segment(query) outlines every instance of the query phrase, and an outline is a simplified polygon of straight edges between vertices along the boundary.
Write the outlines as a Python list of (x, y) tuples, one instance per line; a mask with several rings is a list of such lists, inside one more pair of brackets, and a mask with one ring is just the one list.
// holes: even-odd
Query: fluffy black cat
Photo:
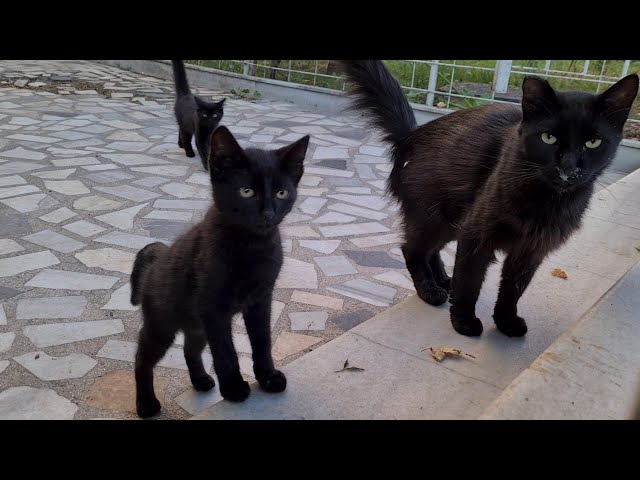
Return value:
[(176, 99), (174, 110), (179, 129), (179, 138), (178, 145), (185, 150), (187, 157), (195, 157), (191, 142), (193, 136), (195, 136), (196, 147), (200, 156), (204, 169), (208, 170), (208, 163), (211, 135), (219, 124), (224, 114), (223, 107), (225, 99), (215, 102), (208, 102), (192, 94), (187, 80), (184, 62), (180, 60), (172, 60), (176, 93)]
[[(494, 252), (499, 249), (507, 254), (493, 317), (498, 329), (508, 336), (521, 337), (527, 332), (526, 322), (517, 314), (517, 303), (544, 258), (563, 243), (578, 228), (593, 191), (594, 182), (611, 161), (622, 138), (624, 125), (638, 90), (638, 75), (626, 76), (600, 95), (578, 92), (557, 92), (543, 78), (531, 77), (524, 78), (522, 105), (495, 104), (455, 112), (418, 127), (412, 110), (399, 85), (381, 61), (342, 61), (347, 77), (353, 86), (353, 108), (367, 114), (370, 123), (384, 132), (384, 140), (391, 145), (393, 168), (388, 180), (388, 190), (400, 202), (404, 225), (405, 243), (401, 249), (418, 294), (425, 302), (436, 306), (446, 302), (451, 291), (451, 320), (456, 332), (474, 337), (482, 333), (483, 325), (475, 315), (475, 305), (489, 264), (495, 260)], [(452, 283), (446, 273), (439, 253), (445, 244), (456, 239), (458, 244)]]
[(153, 390), (153, 368), (172, 344), (177, 330), (185, 332), (184, 354), (194, 388), (200, 391), (210, 390), (216, 384), (204, 368), (201, 355), (208, 341), (211, 350), (222, 396), (227, 400), (244, 401), (249, 394), (249, 386), (241, 376), (237, 355), (232, 342), (232, 315), (242, 312), (252, 348), (255, 377), (264, 391), (281, 393), (286, 387), (286, 377), (274, 367), (271, 352), (271, 334), (270, 323), (272, 292), (283, 261), (283, 253), (278, 225), (294, 205), (298, 183), (303, 173), (303, 163), (309, 140), (309, 135), (279, 150), (242, 149), (226, 127), (221, 126), (212, 134), (209, 164), (214, 203), (203, 220), (169, 246), (159, 243), (150, 244), (138, 252), (131, 276), (131, 304), (142, 304), (143, 327), (140, 333), (135, 365), (137, 412), (140, 417), (154, 416), (161, 408)]

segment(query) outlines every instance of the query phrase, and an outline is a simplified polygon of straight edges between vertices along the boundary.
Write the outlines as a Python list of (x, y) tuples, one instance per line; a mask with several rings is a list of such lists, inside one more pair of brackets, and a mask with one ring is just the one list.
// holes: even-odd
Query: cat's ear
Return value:
[(307, 150), (310, 137), (307, 135), (291, 144), (275, 151), (276, 156), (280, 159), (281, 168), (291, 175), (297, 183), (303, 175), (304, 169), (303, 165)]
[(639, 79), (638, 75), (632, 74), (621, 79), (598, 97), (598, 104), (600, 113), (606, 120), (617, 128), (622, 129), (625, 122), (629, 114), (633, 103), (638, 93)]
[(243, 156), (243, 150), (226, 126), (220, 126), (212, 133), (209, 161), (209, 165), (212, 175), (219, 173), (225, 169), (237, 163)]
[(523, 119), (526, 121), (530, 119), (545, 117), (553, 113), (557, 101), (555, 92), (547, 81), (539, 77), (532, 76), (528, 76), (524, 78), (522, 87), (523, 91), (522, 101)]
[(226, 100), (226, 98), (224, 98), (217, 102), (216, 101), (216, 106), (220, 109), (222, 109)]

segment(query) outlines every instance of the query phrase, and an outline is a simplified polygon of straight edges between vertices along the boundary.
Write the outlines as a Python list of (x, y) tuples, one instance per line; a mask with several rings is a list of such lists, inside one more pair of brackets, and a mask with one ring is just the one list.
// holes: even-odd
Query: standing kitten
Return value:
[(153, 368), (172, 344), (177, 331), (182, 330), (185, 336), (184, 354), (194, 388), (200, 391), (210, 390), (215, 384), (204, 368), (201, 355), (208, 341), (211, 350), (222, 396), (227, 400), (244, 401), (249, 394), (249, 387), (242, 377), (232, 339), (232, 316), (242, 312), (252, 348), (255, 376), (264, 391), (281, 393), (286, 387), (286, 377), (274, 367), (271, 352), (271, 334), (270, 323), (272, 292), (283, 261), (282, 245), (278, 226), (294, 205), (298, 183), (303, 173), (303, 163), (309, 140), (309, 135), (279, 150), (242, 149), (226, 127), (221, 126), (213, 134), (211, 141), (210, 171), (214, 203), (202, 221), (168, 247), (161, 243), (149, 244), (138, 253), (131, 276), (131, 304), (142, 304), (143, 322), (135, 364), (138, 415), (143, 418), (155, 415), (161, 408), (153, 390)]
[(178, 145), (185, 150), (187, 157), (195, 157), (190, 140), (195, 135), (196, 146), (205, 170), (208, 169), (207, 159), (209, 158), (210, 141), (211, 135), (222, 119), (224, 99), (214, 103), (207, 102), (191, 93), (187, 79), (184, 63), (180, 60), (172, 60), (176, 93), (176, 99), (174, 110), (179, 129), (179, 138)]
[[(546, 255), (563, 244), (580, 225), (582, 217), (591, 197), (595, 180), (610, 163), (622, 138), (623, 127), (638, 90), (638, 75), (627, 76), (600, 95), (578, 92), (557, 92), (543, 79), (531, 77), (524, 78), (522, 105), (496, 104), (454, 112), (418, 127), (413, 112), (398, 83), (380, 61), (352, 61), (343, 63), (348, 78), (354, 85), (354, 108), (368, 113), (370, 123), (385, 132), (384, 140), (390, 144), (393, 168), (388, 180), (388, 189), (400, 202), (404, 222), (405, 244), (401, 247), (419, 297), (431, 305), (444, 304), (451, 289), (451, 321), (456, 331), (464, 335), (477, 336), (483, 332), (482, 322), (475, 316), (475, 306), (488, 265), (495, 260), (494, 250), (506, 251), (499, 292), (493, 315), (497, 328), (508, 336), (523, 336), (527, 331), (526, 323), (517, 313), (517, 303)], [(440, 257), (440, 250), (453, 239), (459, 240), (452, 285)]]

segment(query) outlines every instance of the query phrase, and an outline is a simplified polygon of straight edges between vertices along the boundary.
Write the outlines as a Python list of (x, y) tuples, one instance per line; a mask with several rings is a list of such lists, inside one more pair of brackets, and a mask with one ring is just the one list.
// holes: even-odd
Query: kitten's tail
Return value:
[(397, 198), (399, 190), (400, 173), (405, 161), (402, 151), (402, 147), (406, 140), (417, 126), (415, 115), (398, 82), (390, 73), (381, 60), (350, 60), (339, 62), (351, 86), (352, 104), (349, 110), (360, 111), (368, 114), (367, 121), (373, 126), (383, 131), (385, 135), (382, 140), (391, 144), (391, 157), (393, 161), (393, 169), (389, 178), (389, 189)]
[(172, 60), (173, 69), (176, 95), (179, 97), (184, 95), (188, 95), (191, 93), (186, 74), (184, 63), (182, 60)]
[(132, 305), (140, 305), (141, 301), (142, 280), (144, 271), (154, 262), (162, 251), (169, 248), (161, 242), (156, 242), (146, 246), (139, 251), (136, 256), (132, 272), (130, 277), (131, 291), (131, 295), (130, 300)]

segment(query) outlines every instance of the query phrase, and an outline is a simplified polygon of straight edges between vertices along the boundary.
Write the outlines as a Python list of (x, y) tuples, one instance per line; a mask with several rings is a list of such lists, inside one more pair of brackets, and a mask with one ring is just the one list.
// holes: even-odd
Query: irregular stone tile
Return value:
[(150, 188), (160, 185), (169, 181), (165, 178), (152, 176), (150, 176), (131, 182), (134, 185)]
[(291, 301), (325, 308), (329, 308), (335, 310), (342, 310), (343, 306), (343, 300), (323, 295), (296, 290), (292, 294)]
[(121, 287), (115, 290), (111, 295), (109, 301), (100, 309), (107, 310), (117, 310), (134, 311), (139, 310), (140, 306), (133, 306), (130, 301), (131, 293), (131, 286), (129, 282)]
[(326, 188), (298, 188), (297, 192), (299, 197), (306, 196), (319, 197), (326, 193), (329, 190)]
[(173, 211), (153, 210), (142, 218), (152, 219), (173, 220), (183, 221), (187, 222), (192, 221), (193, 213), (189, 212)]
[(145, 151), (151, 147), (154, 143), (145, 142), (119, 141), (106, 144), (106, 148), (112, 149), (120, 151), (139, 152)]
[(111, 248), (102, 248), (93, 250), (85, 250), (79, 253), (75, 254), (76, 258), (88, 267), (98, 267), (105, 270), (116, 271), (130, 275), (135, 259), (135, 254)]
[(343, 252), (357, 264), (362, 266), (371, 267), (394, 268), (403, 268), (405, 267), (404, 263), (397, 260), (389, 256), (388, 253), (381, 251), (348, 250)]
[(0, 286), (0, 300), (11, 298), (22, 293), (22, 291), (8, 287), (2, 286)]
[(3, 306), (0, 303), (0, 325), (7, 325), (7, 319), (5, 311)]
[(22, 185), (26, 184), (26, 181), (21, 176), (17, 175), (9, 175), (11, 176), (0, 177), (0, 187), (16, 185)]
[(83, 157), (81, 158), (55, 159), (50, 162), (57, 167), (83, 166), (86, 165), (97, 165), (101, 163), (94, 157)]
[(0, 198), (14, 197), (19, 195), (23, 195), (29, 193), (39, 192), (40, 189), (32, 185), (22, 185), (18, 186), (13, 186), (4, 188), (0, 188)]
[[(134, 362), (138, 344), (134, 342), (115, 340), (108, 340), (96, 355), (97, 357), (130, 362)], [(168, 349), (164, 357), (157, 365), (161, 367), (178, 369), (183, 370), (188, 370), (182, 349), (172, 347)], [(211, 354), (206, 350), (203, 353), (203, 362), (207, 371), (212, 364)]]
[(390, 173), (393, 167), (391, 164), (378, 164), (375, 166), (377, 170), (378, 170), (385, 173)]
[(109, 289), (121, 279), (118, 277), (68, 271), (50, 269), (46, 269), (41, 271), (29, 281), (24, 286), (54, 289), (81, 290), (92, 290)]
[(332, 168), (312, 167), (306, 167), (305, 172), (309, 174), (324, 176), (333, 176), (337, 177), (350, 178), (354, 176), (354, 172), (350, 171), (340, 170)]
[(5, 333), (0, 333), (0, 353), (3, 352), (9, 351), (12, 346), (14, 340), (16, 335), (14, 332), (7, 332)]
[(382, 245), (397, 243), (402, 243), (401, 234), (397, 233), (390, 233), (392, 234), (373, 236), (367, 237), (353, 238), (349, 240), (355, 245), (360, 248), (364, 248)]
[(23, 173), (43, 168), (43, 166), (31, 162), (11, 161), (3, 164), (2, 169), (2, 175), (9, 175)]
[(95, 242), (104, 243), (136, 249), (140, 249), (149, 244), (157, 241), (157, 239), (149, 237), (114, 231), (101, 236), (94, 239)]
[(78, 409), (77, 406), (67, 399), (59, 395), (53, 389), (40, 389), (27, 386), (19, 386), (9, 388), (0, 393), (0, 419), (5, 420), (69, 420), (73, 419)]
[(335, 194), (333, 195), (328, 195), (330, 198), (344, 202), (356, 204), (357, 205), (375, 210), (382, 210), (388, 206), (388, 202), (383, 198), (378, 196), (370, 195), (361, 195), (339, 194)]
[(54, 232), (48, 229), (46, 229), (36, 233), (22, 237), (22, 239), (41, 246), (63, 253), (71, 253), (84, 247), (86, 244), (84, 243)]
[(295, 259), (290, 257), (285, 257), (275, 288), (318, 289), (317, 273), (313, 264)]
[(396, 271), (389, 271), (373, 276), (374, 279), (389, 283), (415, 292), (415, 289), (412, 281), (400, 272)]
[[(54, 132), (50, 135), (63, 139), (70, 140), (81, 140), (93, 137), (90, 134), (68, 130), (64, 131)], [(66, 145), (60, 144), (64, 146)]]
[(327, 254), (331, 254), (337, 249), (341, 242), (341, 240), (299, 240), (300, 247), (308, 248), (321, 253)]
[(289, 356), (296, 354), (320, 342), (321, 338), (289, 332), (282, 332), (276, 340), (273, 346), (272, 353), (274, 360), (279, 361), (283, 360)]
[(369, 165), (359, 163), (355, 163), (354, 166), (359, 177), (364, 180), (376, 180), (377, 176)]
[(356, 311), (344, 313), (331, 318), (330, 322), (345, 331), (349, 330), (372, 317), (376, 314), (375, 313), (367, 310), (356, 310)]
[[(138, 142), (145, 142), (146, 138), (138, 133), (134, 131), (121, 130), (117, 130), (106, 137), (108, 141), (109, 140), (129, 141)], [(141, 114), (146, 116), (144, 117), (153, 118), (141, 112), (134, 112), (136, 114)], [(130, 114), (133, 116), (134, 114)]]
[(5, 369), (9, 366), (10, 362), (7, 360), (4, 360), (0, 361), (0, 374), (2, 374)]
[(79, 317), (84, 311), (88, 302), (87, 298), (83, 296), (60, 296), (56, 297), (38, 297), (24, 298), (18, 301), (16, 312), (16, 319), (38, 319), (61, 318), (72, 318)]
[(160, 194), (128, 185), (118, 185), (120, 186), (106, 187), (94, 187), (95, 190), (138, 202), (144, 202), (161, 196)]
[(374, 181), (369, 181), (368, 183), (381, 190), (385, 190), (386, 188), (386, 182), (383, 180), (372, 180)]
[(314, 257), (314, 260), (326, 276), (331, 277), (359, 273), (348, 260), (346, 257), (339, 255), (337, 256)]
[(35, 345), (40, 348), (66, 344), (123, 333), (124, 327), (120, 319), (88, 321), (65, 323), (56, 323), (41, 325), (31, 325), (24, 328), (23, 333)]
[(13, 357), (14, 360), (41, 380), (46, 381), (53, 381), (77, 378), (81, 378), (94, 368), (98, 362), (84, 354), (72, 353), (62, 357), (51, 357), (42, 351), (36, 351), (27, 353), (21, 356)]
[(15, 158), (25, 160), (40, 161), (46, 158), (46, 155), (40, 152), (29, 150), (19, 146), (11, 150), (0, 152), (0, 157), (11, 158)]
[(182, 221), (161, 220), (155, 219), (143, 219), (142, 225), (149, 233), (152, 237), (171, 240), (173, 240), (190, 229), (191, 225)]
[(44, 181), (45, 188), (58, 193), (71, 196), (85, 194), (90, 193), (90, 191), (83, 183), (78, 180), (63, 180), (59, 181)]
[[(123, 412), (136, 413), (136, 386), (134, 372), (130, 370), (115, 370), (95, 379), (94, 383), (90, 387), (84, 399), (88, 406), (102, 410), (110, 410)], [(166, 389), (169, 383), (170, 378), (160, 376), (156, 373), (154, 376), (154, 390), (160, 402), (164, 405), (166, 402)]]
[(318, 146), (315, 151), (312, 158), (315, 160), (328, 159), (349, 159), (348, 149), (344, 148), (328, 147), (322, 146)]
[(271, 314), (271, 330), (273, 331), (284, 309), (285, 305), (284, 303), (273, 299), (272, 303)]
[(322, 180), (322, 178), (317, 176), (307, 175), (303, 175), (303, 176), (300, 181), (300, 184), (304, 186), (308, 186), (317, 187)]
[(75, 129), (78, 131), (96, 134), (99, 134), (107, 132), (114, 130), (113, 127), (109, 127), (101, 125), (94, 124), (84, 127)]
[(339, 284), (327, 288), (327, 290), (377, 306), (388, 306), (392, 303), (396, 293), (396, 289), (381, 285), (362, 279), (355, 279)]
[(1, 200), (1, 203), (19, 212), (24, 213), (32, 212), (44, 207), (56, 205), (58, 202), (45, 194), (31, 194), (13, 198)]
[(293, 242), (291, 239), (283, 239), (282, 242), (283, 252), (286, 253), (290, 253), (292, 252)]
[(327, 200), (322, 198), (309, 197), (299, 204), (298, 208), (305, 214), (314, 215), (326, 204)]
[(154, 208), (165, 209), (192, 210), (206, 210), (212, 205), (212, 201), (196, 200), (175, 200), (159, 199), (154, 202), (153, 206)]
[(188, 198), (205, 199), (210, 199), (212, 196), (211, 190), (209, 189), (186, 185), (179, 183), (171, 182), (160, 187), (161, 190), (180, 199)]
[(394, 247), (396, 248), (392, 248), (390, 251), (391, 254), (396, 255), (400, 257), (404, 258), (402, 251), (399, 247)]
[(250, 340), (248, 335), (240, 333), (234, 332), (232, 338), (233, 336), (233, 343), (237, 353), (243, 353), (251, 355), (252, 351)]
[(321, 232), (325, 237), (329, 238), (341, 236), (348, 236), (386, 232), (390, 230), (386, 227), (376, 222), (370, 222), (370, 223), (339, 225), (322, 227), (318, 227)]
[(314, 137), (336, 144), (343, 145), (349, 147), (356, 147), (361, 145), (361, 142), (339, 136), (335, 135), (329, 135), (321, 134)]
[(23, 235), (32, 232), (32, 228), (26, 215), (19, 214), (9, 211), (0, 211), (0, 235), (5, 236)]
[(343, 224), (346, 223), (351, 223), (356, 220), (356, 217), (351, 216), (336, 212), (329, 212), (313, 220), (312, 223), (324, 224), (339, 223)]
[(287, 237), (307, 237), (316, 238), (320, 236), (318, 233), (314, 231), (311, 227), (307, 226), (282, 226), (281, 229), (282, 234)]
[(145, 207), (149, 204), (147, 203), (139, 205), (121, 210), (101, 215), (95, 217), (96, 219), (120, 229), (125, 230), (129, 230), (133, 228), (136, 215)]
[(188, 166), (170, 166), (160, 165), (162, 166), (146, 167), (135, 167), (130, 170), (138, 172), (146, 173), (156, 175), (161, 175), (173, 177), (179, 177), (184, 176), (187, 172), (189, 168)]
[(384, 160), (379, 157), (368, 155), (360, 155), (356, 154), (354, 157), (354, 163), (357, 164), (364, 164), (362, 163), (371, 164), (379, 164)]
[(119, 169), (120, 167), (121, 166), (117, 165), (109, 163), (109, 164), (86, 165), (85, 165), (81, 167), (85, 170), (94, 172), (97, 171), (105, 171)]
[(13, 257), (0, 259), (0, 277), (10, 277), (31, 270), (36, 270), (58, 264), (60, 263), (57, 257), (52, 253), (48, 251), (40, 251), (42, 252), (31, 253)]
[[(152, 165), (165, 165), (170, 163), (169, 161), (153, 157), (148, 155), (138, 154), (103, 154), (104, 157), (114, 162), (127, 166)], [(150, 172), (153, 173), (160, 174), (162, 173), (156, 172)]]
[(66, 225), (62, 227), (71, 232), (84, 237), (90, 237), (104, 231), (104, 228), (84, 220), (80, 220)]
[(138, 129), (143, 127), (139, 125), (131, 122), (129, 122), (118, 120), (112, 120), (110, 121), (103, 121), (102, 123), (115, 128), (117, 129), (126, 130), (133, 130)]
[(38, 143), (49, 143), (47, 144), (58, 142), (62, 139), (57, 138), (38, 135), (15, 134), (7, 137), (7, 138), (15, 140), (20, 140), (33, 142)]
[(9, 239), (0, 239), (0, 255), (3, 255), (16, 252), (23, 251), (25, 248), (13, 240)]
[(282, 222), (282, 225), (285, 225), (298, 222), (310, 220), (312, 217), (309, 215), (301, 214), (293, 212), (294, 213), (289, 213)]
[(90, 195), (92, 196), (83, 197), (74, 201), (73, 208), (81, 210), (90, 211), (95, 211), (112, 210), (120, 207), (123, 205), (121, 203), (107, 198), (95, 195)]
[(375, 210), (370, 210), (367, 208), (357, 207), (354, 205), (349, 205), (345, 203), (337, 203), (326, 207), (330, 210), (333, 210), (337, 212), (344, 213), (351, 215), (355, 215), (361, 217), (368, 218), (372, 220), (383, 220), (389, 216), (388, 214), (380, 212), (376, 212)]
[(291, 329), (294, 330), (313, 330), (317, 331), (325, 329), (328, 316), (328, 312), (293, 312), (289, 314)]
[(371, 189), (368, 187), (338, 187), (337, 186), (336, 191), (340, 193), (362, 194), (371, 194)]
[[(191, 415), (195, 415), (204, 411), (219, 402), (223, 400), (223, 398), (219, 391), (217, 378), (216, 381), (216, 387), (207, 392), (199, 392), (192, 388), (189, 388), (184, 392), (174, 399), (177, 404)], [(157, 374), (153, 379), (157, 378)]]
[(99, 184), (119, 182), (127, 180), (134, 178), (134, 176), (121, 170), (114, 170), (116, 169), (107, 171), (95, 173), (85, 175), (84, 177)]
[(43, 179), (51, 179), (55, 180), (60, 179), (65, 179), (76, 171), (75, 167), (70, 169), (53, 170), (31, 173), (31, 175)]
[(39, 217), (42, 220), (47, 222), (56, 224), (62, 222), (71, 218), (77, 215), (76, 213), (66, 207), (62, 207)]

